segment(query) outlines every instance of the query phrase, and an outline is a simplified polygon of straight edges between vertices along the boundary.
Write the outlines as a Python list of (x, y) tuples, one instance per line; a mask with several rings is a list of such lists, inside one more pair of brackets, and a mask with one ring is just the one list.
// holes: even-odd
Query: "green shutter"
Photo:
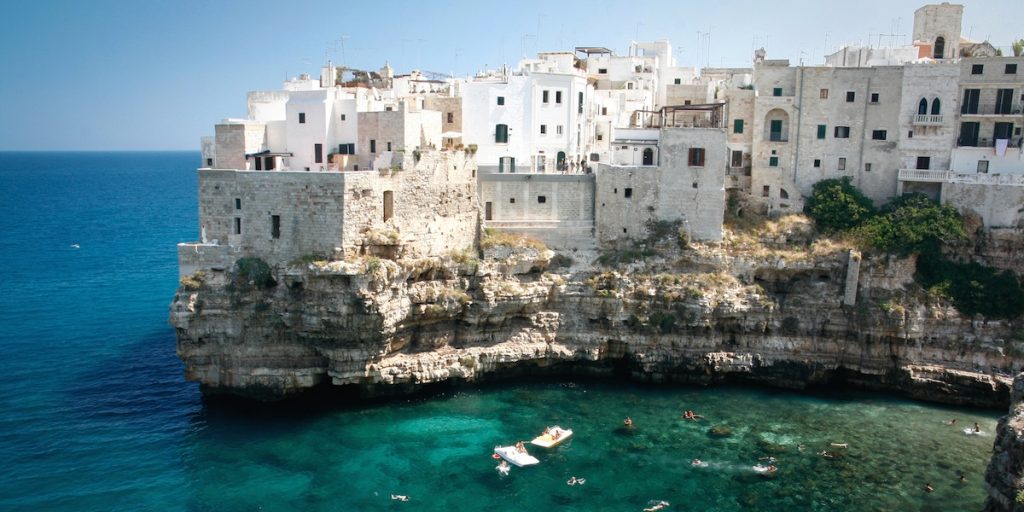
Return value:
[(744, 121), (741, 119), (735, 119), (734, 122), (734, 133), (738, 134), (742, 134), (743, 133)]
[(778, 165), (778, 157), (776, 156), (771, 156), (769, 160), (769, 166), (772, 167), (777, 167)]
[(782, 88), (774, 88), (773, 91), (773, 96), (778, 97), (782, 96)]
[(825, 139), (827, 130), (827, 126), (825, 125), (817, 125), (817, 138), (820, 139)]

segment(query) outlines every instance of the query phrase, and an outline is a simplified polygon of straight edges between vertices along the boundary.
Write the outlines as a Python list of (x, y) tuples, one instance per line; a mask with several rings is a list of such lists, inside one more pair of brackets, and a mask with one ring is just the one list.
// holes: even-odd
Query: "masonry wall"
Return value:
[[(413, 257), (437, 256), (447, 252), (461, 250), (475, 245), (480, 215), (476, 193), (476, 164), (474, 158), (462, 151), (421, 150), (418, 163), (414, 154), (397, 155), (394, 164), (401, 167), (400, 171), (382, 170), (344, 173), (344, 217), (342, 249), (345, 257), (360, 254), (392, 254)], [(392, 192), (392, 218), (385, 220), (384, 192)], [(400, 248), (390, 244), (387, 239), (395, 239)]]
[(485, 226), (525, 234), (542, 240), (551, 248), (566, 250), (592, 247), (594, 243), (593, 235), (595, 190), (595, 180), (593, 175), (505, 174), (480, 174), (480, 201), (485, 213), (490, 203), (491, 219), (485, 219)]
[(986, 228), (1017, 228), (1024, 227), (1024, 187), (1020, 183), (1016, 186), (1002, 185), (980, 185), (953, 183), (943, 183), (941, 195), (943, 202), (952, 205), (962, 212), (972, 211), (982, 216)]
[(223, 169), (246, 169), (247, 165), (245, 155), (262, 151), (265, 140), (266, 129), (265, 124), (254, 122), (246, 123), (215, 124), (215, 155), (214, 160), (216, 167)]
[[(200, 229), (205, 227), (207, 240), (231, 245), (237, 256), (256, 256), (273, 263), (286, 262), (300, 256), (312, 254), (330, 256), (341, 244), (344, 198), (342, 194), (344, 179), (343, 173), (329, 172), (280, 171), (241, 171), (200, 169), (199, 174), (199, 213)], [(278, 238), (272, 237), (272, 218), (275, 214), (280, 217), (280, 234)], [(235, 234), (234, 225), (236, 217), (240, 221), (241, 233)]]

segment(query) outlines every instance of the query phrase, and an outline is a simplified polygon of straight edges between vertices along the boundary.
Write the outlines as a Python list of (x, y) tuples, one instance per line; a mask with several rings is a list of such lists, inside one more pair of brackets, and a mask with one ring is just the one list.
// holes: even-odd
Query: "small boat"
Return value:
[(573, 431), (570, 429), (563, 429), (557, 425), (546, 428), (542, 434), (531, 441), (531, 444), (546, 448), (552, 448), (562, 443), (573, 435)]
[(756, 472), (760, 474), (772, 474), (776, 472), (777, 468), (772, 465), (766, 466), (759, 464), (752, 467), (752, 469)]
[(984, 434), (981, 430), (976, 431), (972, 428), (964, 428), (963, 431), (965, 435), (982, 435)]
[(526, 451), (521, 452), (514, 446), (498, 446), (494, 448), (494, 452), (507, 461), (519, 467), (538, 464), (539, 460), (525, 452)]

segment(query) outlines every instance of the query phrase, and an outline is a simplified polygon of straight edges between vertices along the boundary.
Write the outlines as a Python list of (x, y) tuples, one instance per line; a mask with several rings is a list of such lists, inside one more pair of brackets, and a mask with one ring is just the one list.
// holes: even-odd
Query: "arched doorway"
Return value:
[(643, 150), (642, 161), (642, 165), (649, 166), (653, 165), (653, 150), (650, 148), (646, 148)]
[(941, 113), (941, 104), (939, 99), (935, 98), (932, 103), (931, 112), (932, 115), (940, 115)]
[(919, 103), (918, 110), (918, 115), (926, 115), (928, 112), (928, 103), (926, 99), (922, 98)]
[(565, 161), (566, 155), (564, 151), (559, 151), (557, 154), (557, 169), (560, 171), (566, 171)]
[(944, 51), (945, 41), (943, 37), (939, 36), (935, 40), (933, 56), (936, 59), (940, 59), (944, 58)]
[(765, 140), (776, 142), (784, 142), (788, 141), (788, 115), (783, 109), (773, 109), (765, 115)]

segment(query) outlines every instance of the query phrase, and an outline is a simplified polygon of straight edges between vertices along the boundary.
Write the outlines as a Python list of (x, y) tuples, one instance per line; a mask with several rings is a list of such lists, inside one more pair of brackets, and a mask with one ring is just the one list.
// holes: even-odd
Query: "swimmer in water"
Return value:
[(623, 422), (624, 426), (629, 428), (633, 427), (633, 420), (629, 417), (627, 416), (624, 420)]
[(652, 500), (652, 501), (648, 503), (653, 505), (652, 506), (642, 509), (646, 512), (656, 512), (665, 508), (670, 505), (668, 502), (662, 500), (660, 501), (656, 501)]
[(396, 500), (405, 502), (409, 501), (409, 497), (404, 495), (398, 495), (392, 494), (391, 497), (392, 500)]

